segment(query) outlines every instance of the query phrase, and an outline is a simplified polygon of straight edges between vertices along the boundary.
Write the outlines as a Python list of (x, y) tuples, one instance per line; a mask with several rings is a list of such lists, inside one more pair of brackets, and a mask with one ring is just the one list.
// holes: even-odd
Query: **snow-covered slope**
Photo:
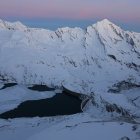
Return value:
[(59, 140), (57, 139), (66, 140), (64, 139), (71, 140), (86, 140), (84, 139), (92, 140), (94, 139), (97, 140), (139, 140), (140, 138), (140, 126), (137, 124), (130, 123), (121, 121), (107, 120), (94, 119), (86, 115), (87, 114), (83, 115), (77, 114), (78, 115), (55, 117), (41, 118), (37, 117), (33, 118), (25, 118), (6, 120), (0, 120), (0, 136), (2, 140), (41, 140), (47, 140), (45, 139), (54, 140)]
[(86, 31), (79, 28), (61, 28), (55, 31), (55, 32), (43, 29), (37, 29), (29, 28), (23, 25), (19, 22), (11, 23), (4, 21), (0, 21), (0, 79), (21, 83), (31, 83), (29, 84), (38, 83), (45, 83), (48, 85), (58, 85), (65, 84), (73, 86), (75, 85), (77, 89), (83, 92), (89, 93), (91, 86), (93, 91), (98, 90), (94, 88), (105, 89), (118, 81), (129, 80), (139, 84), (140, 82), (139, 72), (140, 68), (140, 34), (132, 32), (124, 31), (119, 27), (115, 25), (106, 19), (91, 26), (87, 27)]
[(11, 23), (4, 21), (0, 20), (0, 77), (1, 81), (10, 82), (15, 82), (21, 84), (45, 84), (53, 87), (55, 86), (60, 87), (63, 85), (72, 90), (80, 92), (86, 94), (95, 93), (95, 99), (98, 104), (103, 103), (111, 105), (116, 104), (121, 107), (122, 107), (132, 111), (130, 113), (140, 115), (139, 108), (135, 105), (131, 104), (126, 96), (122, 94), (113, 94), (123, 90), (127, 90), (128, 88), (139, 87), (140, 85), (140, 33), (125, 31), (119, 27), (115, 25), (106, 19), (96, 23), (84, 30), (80, 28), (72, 28), (66, 27), (57, 29), (56, 31), (52, 31), (44, 29), (29, 28), (23, 25), (19, 22)]

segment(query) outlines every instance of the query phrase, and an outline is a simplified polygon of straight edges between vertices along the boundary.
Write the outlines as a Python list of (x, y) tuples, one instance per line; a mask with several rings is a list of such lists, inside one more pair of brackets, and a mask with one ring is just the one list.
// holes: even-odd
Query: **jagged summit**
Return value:
[(111, 21), (107, 19), (104, 19), (96, 23), (108, 24), (112, 24), (112, 22)]
[(14, 30), (24, 30), (26, 28), (28, 28), (19, 21), (13, 22), (11, 22), (13, 23), (5, 21), (0, 19), (0, 29), (7, 29), (11, 30), (9, 29)]
[(118, 30), (122, 30), (124, 29), (120, 29), (122, 28), (118, 26), (114, 24), (114, 23), (107, 19), (102, 19), (104, 20), (99, 21), (91, 26), (94, 26), (92, 27), (103, 28), (114, 28)]
[(122, 29), (118, 26), (116, 25), (112, 22), (107, 19), (102, 19), (104, 20), (99, 21), (91, 26), (94, 26), (92, 27), (101, 28), (115, 28), (121, 30), (119, 29), (124, 30)]
[[(1, 19), (0, 20), (0, 28), (4, 27), (3, 28), (5, 27), (8, 28), (10, 27), (16, 29), (20, 29), (25, 28), (23, 29), (28, 28), (19, 21), (13, 22), (8, 22)], [(114, 25), (112, 22), (107, 19), (104, 19), (94, 24), (93, 23), (93, 27), (95, 25), (101, 24), (102, 25), (108, 25), (110, 24)], [(64, 28), (59, 28), (56, 30), (63, 30), (64, 32), (74, 29), (83, 30), (81, 28), (77, 27), (73, 28), (67, 27), (62, 27)]]
[(2, 21), (4, 20), (0, 19), (0, 23), (4, 22)]

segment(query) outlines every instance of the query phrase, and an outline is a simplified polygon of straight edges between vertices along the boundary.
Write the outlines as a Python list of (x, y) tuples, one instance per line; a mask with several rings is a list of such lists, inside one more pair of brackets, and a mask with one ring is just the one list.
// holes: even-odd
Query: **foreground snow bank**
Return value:
[(51, 130), (45, 129), (47, 130), (44, 130), (38, 134), (35, 135), (28, 139), (29, 140), (47, 140), (45, 139), (54, 140), (59, 140), (57, 139), (65, 140), (63, 139), (72, 140), (84, 140), (86, 139), (91, 140), (95, 139), (96, 140), (119, 140), (123, 137), (127, 137), (126, 136), (131, 139), (138, 138), (138, 136), (136, 136), (135, 132), (132, 131), (132, 127), (133, 125), (128, 123), (124, 123), (121, 125), (117, 122), (92, 122), (90, 123), (84, 123), (79, 125), (69, 126), (63, 126), (63, 128), (61, 124), (56, 127), (52, 127)]
[(0, 119), (0, 137), (4, 140), (11, 140), (11, 138), (14, 140), (47, 140), (45, 139), (54, 140), (62, 139), (75, 140), (84, 140), (86, 139), (91, 140), (95, 139), (96, 140), (120, 140), (120, 138), (124, 137), (128, 137), (132, 140), (136, 140), (140, 138), (140, 128), (139, 124), (134, 124), (130, 122), (129, 123), (124, 121), (118, 121), (100, 118), (97, 119), (93, 118), (88, 114), (81, 113), (83, 114), (79, 114), (67, 116), (60, 116), (54, 117), (40, 118), (36, 117), (31, 119), (32, 118), (24, 119), (26, 118), (18, 119), (9, 119), (8, 121)]

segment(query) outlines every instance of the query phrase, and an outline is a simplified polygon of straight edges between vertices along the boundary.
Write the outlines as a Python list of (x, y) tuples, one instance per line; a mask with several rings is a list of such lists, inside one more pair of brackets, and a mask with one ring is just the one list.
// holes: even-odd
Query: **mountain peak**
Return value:
[(100, 22), (108, 24), (112, 23), (108, 20), (108, 19), (104, 19), (101, 21)]
[(0, 23), (2, 23), (4, 21), (0, 19)]
[(112, 22), (107, 19), (104, 19), (96, 23), (99, 24), (105, 25), (114, 24)]
[(114, 28), (119, 28), (119, 27), (107, 19), (104, 19), (100, 21), (95, 24), (91, 25), (94, 27), (100, 30), (101, 29), (109, 29), (113, 27)]
[(18, 21), (16, 22), (11, 22), (13, 23), (5, 21), (0, 19), (0, 26), (1, 28), (12, 29), (16, 29), (14, 30), (20, 29), (21, 30), (26, 28), (26, 26), (22, 24), (22, 23)]
[(103, 32), (103, 30), (107, 31), (108, 30), (109, 31), (114, 30), (119, 32), (123, 30), (124, 29), (122, 29), (118, 26), (113, 23), (107, 19), (104, 19), (100, 21), (95, 24), (91, 25), (94, 27), (98, 30), (102, 30)]
[(0, 18), (0, 23), (1, 25), (5, 24), (5, 21), (1, 19)]

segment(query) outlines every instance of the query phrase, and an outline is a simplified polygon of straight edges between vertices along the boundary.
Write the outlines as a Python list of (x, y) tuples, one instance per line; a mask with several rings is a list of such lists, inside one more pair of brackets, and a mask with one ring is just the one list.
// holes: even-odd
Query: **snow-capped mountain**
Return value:
[(60, 87), (64, 85), (74, 91), (77, 91), (85, 94), (89, 94), (93, 92), (97, 95), (95, 100), (99, 103), (112, 104), (116, 104), (121, 107), (131, 111), (132, 114), (140, 114), (138, 106), (139, 104), (134, 105), (128, 101), (128, 98), (122, 94), (115, 94), (131, 88), (140, 86), (140, 33), (125, 31), (119, 27), (115, 25), (106, 19), (96, 23), (84, 30), (80, 28), (72, 28), (66, 27), (57, 29), (56, 31), (52, 31), (44, 29), (29, 28), (23, 25), (19, 22), (11, 23), (1, 20), (0, 21), (0, 77), (1, 81), (10, 82), (15, 82), (21, 84), (45, 84), (51, 87)]
[(55, 31), (52, 31), (44, 29), (39, 29), (29, 28), (23, 25), (19, 22), (11, 23), (4, 21), (0, 20), (0, 78), (3, 80), (11, 81), (19, 83), (27, 83), (31, 84), (36, 83), (45, 83), (48, 85), (60, 86), (62, 83), (76, 87), (82, 92), (90, 92), (90, 87), (94, 91), (96, 90), (97, 86), (104, 89), (107, 87), (122, 81), (130, 81), (139, 84), (140, 82), (139, 72), (140, 68), (140, 33), (136, 33), (132, 32), (124, 31), (119, 27), (115, 25), (106, 19), (91, 26), (87, 27), (86, 31), (79, 28), (61, 28)]

